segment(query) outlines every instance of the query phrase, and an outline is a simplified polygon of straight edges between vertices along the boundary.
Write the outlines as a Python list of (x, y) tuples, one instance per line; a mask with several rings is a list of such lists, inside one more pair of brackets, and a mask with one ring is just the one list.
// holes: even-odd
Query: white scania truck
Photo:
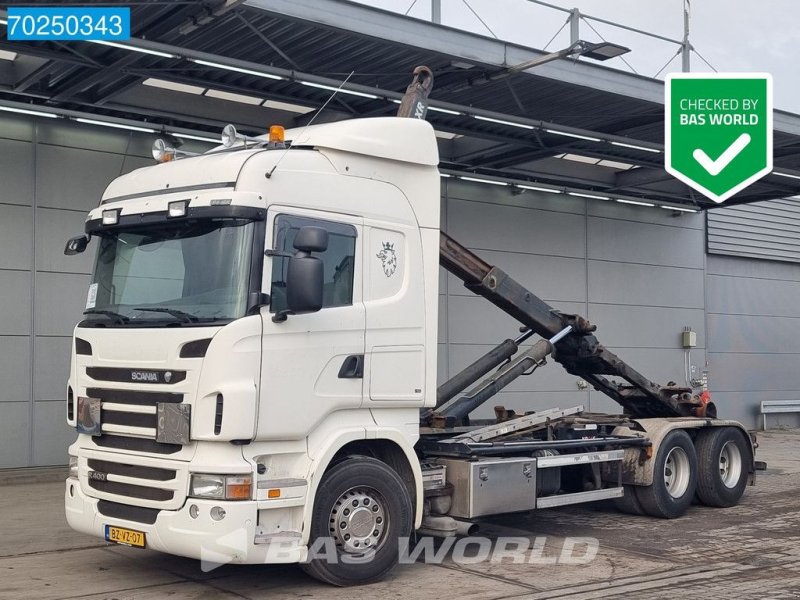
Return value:
[[(612, 498), (626, 512), (669, 518), (681, 515), (695, 498), (708, 506), (733, 506), (754, 476), (754, 444), (741, 424), (716, 418), (714, 406), (691, 389), (653, 384), (599, 344), (586, 320), (557, 312), (512, 278), (440, 232), (440, 179), (435, 132), (424, 120), (390, 117), (331, 123), (286, 132), (286, 139), (238, 139), (229, 129), (227, 145), (198, 156), (183, 157), (161, 142), (158, 153), (168, 161), (116, 178), (87, 218), (84, 234), (69, 241), (65, 253), (74, 254), (92, 246), (97, 256), (83, 320), (75, 327), (66, 416), (79, 435), (71, 448), (65, 499), (67, 520), (73, 529), (114, 542), (205, 560), (240, 563), (297, 562), (316, 578), (338, 585), (362, 583), (383, 577), (398, 560), (398, 542), (418, 531), (445, 536), (465, 532), (482, 517)], [(505, 341), (450, 380), (437, 386), (437, 321), (440, 265), (521, 323), (520, 336)], [(514, 379), (543, 365), (547, 357), (621, 403), (624, 415), (591, 414), (579, 406), (518, 415), (498, 408), (496, 423), (470, 422), (469, 413)]]

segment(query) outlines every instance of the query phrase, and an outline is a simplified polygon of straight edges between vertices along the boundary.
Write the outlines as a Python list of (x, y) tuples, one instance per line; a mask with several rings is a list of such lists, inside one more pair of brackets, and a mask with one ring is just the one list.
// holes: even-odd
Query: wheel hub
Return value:
[(688, 457), (684, 449), (677, 446), (672, 448), (666, 458), (664, 468), (664, 481), (667, 492), (674, 498), (680, 498), (685, 494), (689, 486), (690, 474), (690, 466)]
[(352, 554), (362, 554), (368, 551), (377, 549), (384, 541), (387, 524), (387, 519), (384, 508), (385, 502), (378, 492), (371, 488), (361, 487), (351, 489), (342, 494), (334, 504), (330, 516), (330, 532), (335, 541), (337, 547), (343, 551)]
[(742, 461), (741, 454), (735, 443), (729, 441), (724, 444), (721, 450), (719, 460), (719, 467), (720, 477), (724, 485), (729, 488), (734, 488), (738, 483), (741, 475), (742, 467)]

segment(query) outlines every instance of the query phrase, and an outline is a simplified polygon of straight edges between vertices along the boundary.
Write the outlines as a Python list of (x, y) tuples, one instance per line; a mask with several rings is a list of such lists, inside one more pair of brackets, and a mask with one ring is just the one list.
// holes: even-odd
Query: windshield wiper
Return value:
[(157, 307), (152, 308), (142, 307), (136, 307), (134, 310), (150, 312), (164, 313), (174, 317), (185, 323), (192, 323), (200, 321), (198, 317), (189, 313), (177, 309)]
[(129, 318), (119, 313), (112, 311), (108, 310), (96, 309), (90, 309), (83, 312), (84, 315), (89, 315), (94, 314), (108, 316), (113, 320), (120, 324), (125, 324), (129, 322)]

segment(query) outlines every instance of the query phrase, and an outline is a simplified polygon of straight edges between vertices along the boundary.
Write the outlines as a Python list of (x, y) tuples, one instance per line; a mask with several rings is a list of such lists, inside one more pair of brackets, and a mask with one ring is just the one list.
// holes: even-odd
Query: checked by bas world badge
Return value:
[(721, 203), (771, 171), (773, 154), (772, 103), (772, 77), (768, 74), (732, 74), (728, 73), (694, 74), (668, 74), (666, 81), (665, 112), (665, 169), (672, 175), (716, 202)]

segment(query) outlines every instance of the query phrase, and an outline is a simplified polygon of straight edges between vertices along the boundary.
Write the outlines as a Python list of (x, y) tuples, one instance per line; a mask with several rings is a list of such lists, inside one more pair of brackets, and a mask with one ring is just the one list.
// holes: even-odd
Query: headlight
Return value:
[(252, 496), (252, 475), (225, 475), (203, 474), (192, 474), (189, 496), (197, 498), (202, 498), (232, 500), (249, 500)]
[(69, 456), (69, 478), (78, 478), (78, 458), (75, 456)]

